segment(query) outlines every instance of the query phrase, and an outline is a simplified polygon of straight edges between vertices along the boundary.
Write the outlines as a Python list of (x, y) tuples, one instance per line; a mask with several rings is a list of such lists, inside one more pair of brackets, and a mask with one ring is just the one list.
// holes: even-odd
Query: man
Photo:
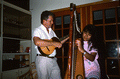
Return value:
[[(35, 46), (36, 44), (37, 51), (36, 62), (36, 66), (38, 77), (38, 79), (61, 79), (59, 65), (58, 67), (56, 56), (55, 58), (56, 52), (56, 50), (55, 50), (50, 54), (49, 55), (45, 53), (42, 51), (40, 51), (40, 49), (43, 50), (39, 47), (46, 47), (46, 49), (44, 49), (49, 51), (51, 50), (47, 47), (50, 46), (54, 46), (55, 48), (58, 47), (56, 48), (61, 48), (63, 43), (68, 39), (69, 39), (69, 37), (64, 40), (60, 42), (47, 41), (54, 37), (58, 38), (57, 37), (55, 33), (51, 28), (53, 24), (54, 16), (54, 14), (52, 12), (48, 11), (43, 11), (41, 15), (41, 26), (40, 26), (37, 28), (35, 30), (33, 34), (33, 39)], [(44, 39), (49, 39), (47, 40)]]

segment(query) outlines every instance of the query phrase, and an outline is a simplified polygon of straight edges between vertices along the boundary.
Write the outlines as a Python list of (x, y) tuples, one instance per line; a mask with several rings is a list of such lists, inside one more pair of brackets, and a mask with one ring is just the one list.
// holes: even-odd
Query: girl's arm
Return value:
[(93, 61), (94, 61), (94, 60), (96, 56), (96, 52), (92, 52), (90, 55), (87, 51), (85, 51), (80, 40), (82, 39), (77, 40), (79, 39), (77, 39), (75, 42), (78, 47), (79, 52), (84, 54), (84, 55), (88, 60)]
[[(96, 57), (96, 53), (94, 52), (93, 51), (90, 55), (89, 53), (85, 51), (84, 54), (84, 55), (88, 60), (93, 61), (94, 61), (95, 57)], [(83, 52), (82, 51), (82, 53), (83, 53)]]

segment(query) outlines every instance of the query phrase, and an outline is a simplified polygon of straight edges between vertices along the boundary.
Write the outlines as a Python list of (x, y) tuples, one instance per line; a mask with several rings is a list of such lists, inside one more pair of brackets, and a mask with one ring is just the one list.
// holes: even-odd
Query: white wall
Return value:
[[(99, 1), (103, 1), (101, 0), (30, 0), (30, 10), (32, 14), (32, 34), (34, 30), (34, 29), (40, 25), (41, 24), (40, 21), (40, 13), (41, 15), (42, 11), (47, 10), (52, 10), (59, 9), (63, 8), (70, 7), (70, 3), (73, 3), (77, 5), (75, 6), (89, 3), (91, 3)], [(35, 61), (35, 57), (36, 53), (35, 54), (36, 51), (34, 47), (34, 45), (32, 42), (32, 61)]]

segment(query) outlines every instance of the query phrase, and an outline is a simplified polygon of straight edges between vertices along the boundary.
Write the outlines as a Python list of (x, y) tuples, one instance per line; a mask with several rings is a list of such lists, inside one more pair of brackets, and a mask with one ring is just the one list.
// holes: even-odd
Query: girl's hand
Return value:
[(75, 43), (78, 47), (81, 47), (82, 46), (81, 41), (81, 39), (77, 39), (76, 38)]
[(75, 42), (75, 43), (78, 47), (78, 50), (82, 53), (84, 53), (84, 50), (82, 46), (81, 39), (80, 37), (80, 39), (76, 39)]

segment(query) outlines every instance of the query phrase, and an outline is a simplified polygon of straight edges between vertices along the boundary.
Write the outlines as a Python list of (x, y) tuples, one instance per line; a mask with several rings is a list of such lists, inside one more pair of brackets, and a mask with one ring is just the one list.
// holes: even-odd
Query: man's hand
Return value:
[(53, 46), (60, 48), (62, 47), (62, 43), (58, 42), (53, 42)]

